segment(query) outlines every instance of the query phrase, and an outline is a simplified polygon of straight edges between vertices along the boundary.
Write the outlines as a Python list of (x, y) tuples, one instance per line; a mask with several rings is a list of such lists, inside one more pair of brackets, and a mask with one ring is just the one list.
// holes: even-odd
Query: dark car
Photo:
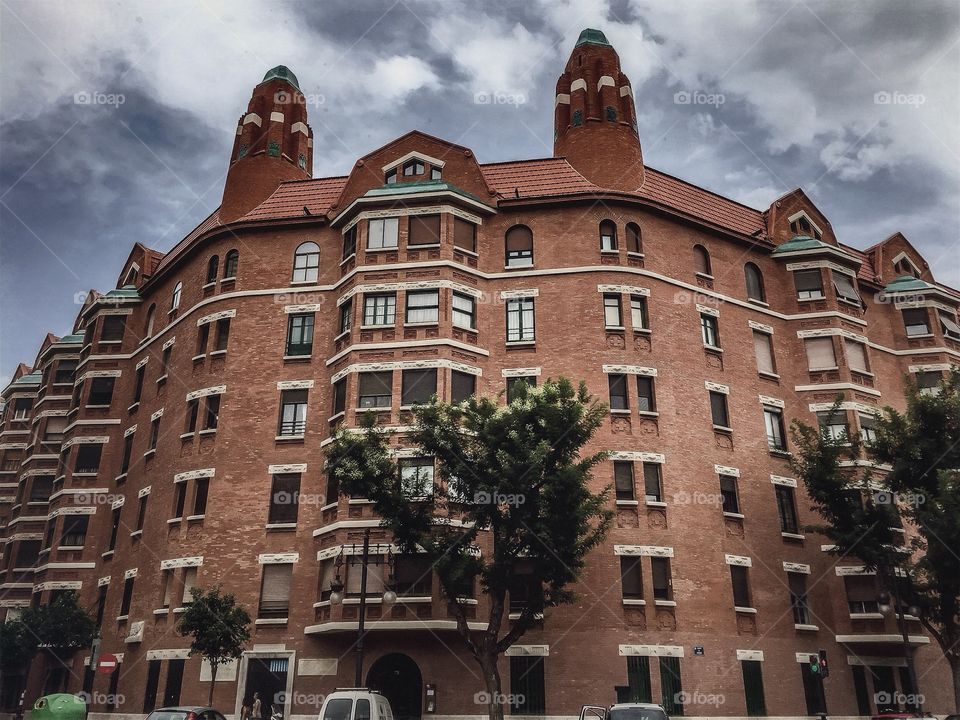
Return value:
[(157, 709), (149, 713), (145, 720), (226, 720), (223, 714), (214, 708), (202, 706), (177, 706)]

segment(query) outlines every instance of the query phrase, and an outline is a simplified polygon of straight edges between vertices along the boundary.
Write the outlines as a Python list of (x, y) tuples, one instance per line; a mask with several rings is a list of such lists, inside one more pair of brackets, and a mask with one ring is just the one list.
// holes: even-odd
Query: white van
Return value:
[(393, 720), (393, 713), (388, 700), (378, 692), (363, 688), (345, 688), (336, 690), (325, 697), (318, 720)]

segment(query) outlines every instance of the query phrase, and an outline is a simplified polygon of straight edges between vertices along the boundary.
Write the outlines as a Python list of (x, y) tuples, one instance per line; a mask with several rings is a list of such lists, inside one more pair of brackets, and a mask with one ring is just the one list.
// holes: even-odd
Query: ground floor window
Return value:
[(679, 657), (659, 657), (661, 692), (661, 704), (669, 716), (680, 716), (684, 714), (684, 710), (682, 702), (683, 696)]
[(617, 700), (621, 702), (652, 702), (652, 695), (649, 660), (647, 656), (632, 656), (627, 658), (628, 697)]
[(741, 663), (747, 712), (747, 716), (763, 716), (767, 714), (766, 710), (762, 674), (762, 662), (754, 660), (743, 660)]
[(511, 715), (537, 715), (545, 713), (545, 690), (543, 657), (517, 656), (510, 656), (510, 675)]

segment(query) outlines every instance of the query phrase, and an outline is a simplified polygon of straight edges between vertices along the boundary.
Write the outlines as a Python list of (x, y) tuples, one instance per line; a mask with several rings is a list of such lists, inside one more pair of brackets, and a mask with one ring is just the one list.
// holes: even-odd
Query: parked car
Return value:
[(223, 714), (214, 708), (202, 706), (177, 706), (157, 709), (149, 713), (145, 720), (226, 720)]
[(338, 689), (327, 695), (322, 706), (318, 720), (393, 720), (393, 714), (389, 701), (378, 692), (363, 688), (345, 688)]
[(586, 705), (582, 707), (579, 720), (669, 720), (667, 713), (661, 705), (649, 703), (618, 703), (607, 707)]

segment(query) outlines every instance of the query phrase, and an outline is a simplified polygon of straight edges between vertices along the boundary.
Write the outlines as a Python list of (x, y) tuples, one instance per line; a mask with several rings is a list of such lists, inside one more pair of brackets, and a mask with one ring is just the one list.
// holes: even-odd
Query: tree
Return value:
[[(960, 711), (960, 558), (955, 549), (960, 547), (960, 371), (954, 371), (937, 394), (922, 393), (914, 381), (907, 380), (907, 407), (903, 413), (887, 407), (876, 423), (876, 439), (865, 447), (875, 467), (866, 467), (857, 479), (840, 462), (848, 457), (858, 457), (862, 446), (857, 437), (832, 439), (801, 423), (794, 422), (793, 433), (799, 449), (793, 466), (806, 485), (815, 508), (827, 522), (812, 529), (823, 533), (836, 544), (834, 554), (855, 556), (876, 573), (884, 589), (902, 598), (899, 611), (909, 607), (940, 646), (951, 669), (956, 710)], [(904, 534), (888, 529), (897, 526), (902, 515), (910, 544), (904, 547)], [(850, 493), (855, 487), (857, 499)]]
[(0, 623), (0, 687), (6, 688), (4, 696), (12, 698), (13, 692), (8, 688), (15, 687), (18, 695), (24, 681), (25, 671), (28, 667), (37, 650), (36, 641), (20, 619)]
[(214, 689), (219, 666), (231, 660), (241, 657), (245, 643), (249, 641), (251, 619), (246, 610), (236, 604), (235, 596), (230, 593), (222, 594), (218, 584), (206, 591), (198, 587), (191, 588), (191, 599), (177, 624), (178, 634), (192, 637), (190, 655), (198, 654), (209, 662), (211, 669), (211, 678), (207, 704), (212, 706)]
[(30, 662), (39, 649), (49, 658), (64, 666), (75, 651), (90, 647), (97, 633), (96, 621), (78, 603), (78, 594), (72, 591), (56, 594), (50, 603), (25, 609), (19, 621), (23, 626), (22, 650)]
[[(577, 390), (564, 378), (532, 388), (521, 382), (515, 399), (504, 408), (493, 399), (472, 397), (454, 406), (435, 400), (414, 409), (415, 426), (408, 439), (418, 456), (433, 459), (437, 475), (446, 491), (425, 484), (433, 479), (419, 474), (418, 466), (393, 457), (388, 432), (376, 426), (371, 413), (363, 419), (360, 432), (341, 428), (328, 450), (326, 469), (344, 494), (369, 499), (402, 553), (423, 552), (435, 571), (465, 645), (480, 666), (486, 687), (489, 718), (499, 720), (503, 715), (498, 657), (540, 619), (546, 609), (573, 601), (570, 585), (581, 575), (587, 554), (604, 539), (613, 516), (607, 506), (609, 487), (596, 495), (588, 489), (592, 468), (605, 457), (604, 453), (581, 456), (582, 449), (606, 417), (606, 407), (592, 400), (583, 384)], [(469, 627), (467, 599), (477, 579), (490, 604), (484, 630)], [(508, 592), (511, 608), (520, 615), (504, 630)]]

